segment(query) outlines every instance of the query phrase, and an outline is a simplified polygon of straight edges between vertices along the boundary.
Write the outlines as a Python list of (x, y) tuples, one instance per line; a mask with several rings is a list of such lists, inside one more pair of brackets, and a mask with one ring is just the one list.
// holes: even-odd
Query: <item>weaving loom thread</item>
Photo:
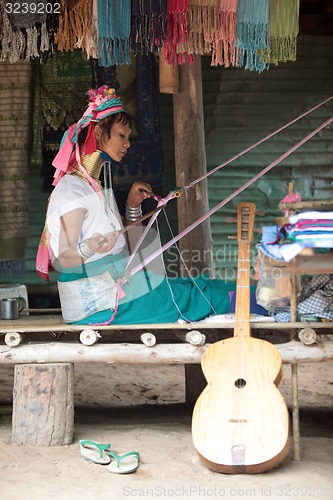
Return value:
[(202, 223), (217, 211), (261, 177), (291, 154), (324, 128), (333, 122), (333, 115), (291, 148), (256, 175), (232, 193), (185, 229), (176, 236), (166, 243), (158, 250), (153, 253), (142, 262), (130, 270), (129, 275), (132, 276), (141, 270), (147, 265), (187, 234), (194, 229), (198, 225)]
[[(245, 154), (290, 126), (303, 118), (328, 102), (333, 99), (333, 95), (327, 99), (312, 108), (266, 136), (260, 140), (234, 156), (228, 160), (201, 176), (182, 188), (183, 192), (191, 188), (217, 171), (223, 168), (241, 156)], [(170, 192), (168, 196), (159, 200), (156, 211), (155, 211), (137, 243), (134, 251), (132, 255), (128, 260), (127, 269), (140, 246), (146, 236), (147, 232), (154, 222), (162, 209), (164, 209), (168, 202), (176, 197), (174, 192)]]

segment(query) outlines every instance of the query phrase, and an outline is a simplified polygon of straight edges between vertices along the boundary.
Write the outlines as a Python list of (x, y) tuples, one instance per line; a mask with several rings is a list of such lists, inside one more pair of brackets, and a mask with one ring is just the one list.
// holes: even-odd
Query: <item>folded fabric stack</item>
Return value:
[(290, 216), (289, 219), (290, 224), (286, 228), (286, 235), (290, 240), (295, 241), (318, 242), (322, 243), (327, 241), (331, 244), (333, 236), (333, 212), (318, 212), (312, 211)]
[[(279, 228), (275, 227), (263, 228), (263, 234), (262, 243), (258, 245), (258, 249), (266, 255), (271, 258), (288, 262), (301, 252), (305, 248), (333, 248), (333, 212), (306, 211), (289, 217), (289, 222)], [(275, 236), (275, 240), (271, 237)]]

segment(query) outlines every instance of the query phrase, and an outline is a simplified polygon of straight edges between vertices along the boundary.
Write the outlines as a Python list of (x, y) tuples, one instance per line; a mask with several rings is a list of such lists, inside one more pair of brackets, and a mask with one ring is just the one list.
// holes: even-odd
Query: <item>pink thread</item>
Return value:
[(255, 176), (240, 187), (201, 217), (194, 222), (174, 238), (165, 244), (158, 250), (154, 252), (146, 259), (135, 267), (129, 272), (131, 277), (170, 247), (198, 225), (210, 217), (210, 216), (236, 196), (243, 191), (275, 166), (282, 161), (301, 146), (333, 121), (333, 116), (332, 116), (304, 138), (278, 158), (260, 172)]
[(160, 198), (158, 201), (157, 208), (161, 207), (161, 209), (153, 214), (136, 244), (134, 249), (130, 256), (129, 256), (125, 270), (126, 271), (136, 254), (136, 253), (141, 245), (149, 230), (156, 219), (160, 212), (168, 202), (172, 199), (176, 197), (174, 191), (172, 191), (164, 198)]
[(186, 190), (192, 187), (202, 180), (203, 180), (225, 166), (229, 164), (240, 157), (244, 154), (250, 151), (265, 141), (271, 138), (275, 135), (304, 117), (315, 110), (319, 107), (325, 104), (333, 98), (332, 96), (322, 102), (311, 109), (302, 114), (273, 132), (262, 139), (255, 143), (250, 146), (218, 166), (211, 170), (207, 173), (193, 181), (182, 189)]
[(117, 294), (116, 299), (115, 308), (111, 317), (108, 321), (101, 323), (89, 323), (89, 326), (106, 326), (110, 324), (113, 321), (118, 310), (119, 304), (119, 299), (123, 299), (126, 295), (122, 288), (121, 287), (121, 279), (117, 279)]

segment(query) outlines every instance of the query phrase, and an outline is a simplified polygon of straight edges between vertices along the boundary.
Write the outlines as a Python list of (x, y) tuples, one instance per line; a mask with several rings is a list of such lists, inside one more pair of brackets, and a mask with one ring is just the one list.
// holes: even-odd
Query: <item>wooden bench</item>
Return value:
[[(233, 323), (211, 323), (201, 322), (186, 324), (108, 325), (109, 326), (66, 325), (59, 314), (30, 314), (13, 321), (0, 321), (0, 363), (14, 365), (13, 416), (12, 441), (18, 444), (52, 446), (66, 445), (72, 443), (74, 430), (74, 364), (82, 362), (87, 362), (151, 364), (185, 364), (185, 377), (186, 403), (192, 407), (206, 383), (200, 368), (201, 357), (211, 343), (233, 335)], [(333, 361), (333, 343), (330, 339), (333, 323), (310, 323), (296, 322), (290, 323), (258, 322), (251, 324), (251, 331), (253, 336), (272, 341), (280, 352), (283, 363), (295, 364), (299, 363)], [(315, 336), (303, 336), (304, 344), (295, 338), (310, 329)]]

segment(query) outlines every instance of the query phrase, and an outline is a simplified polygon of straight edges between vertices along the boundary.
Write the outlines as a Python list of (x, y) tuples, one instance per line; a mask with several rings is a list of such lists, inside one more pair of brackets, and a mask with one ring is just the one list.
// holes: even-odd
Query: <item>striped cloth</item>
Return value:
[(29, 153), (29, 140), (31, 131), (30, 114), (31, 63), (24, 61), (13, 63), (0, 63), (0, 210), (1, 214), (0, 253), (0, 273), (25, 272), (25, 254), (28, 223), (28, 175)]

